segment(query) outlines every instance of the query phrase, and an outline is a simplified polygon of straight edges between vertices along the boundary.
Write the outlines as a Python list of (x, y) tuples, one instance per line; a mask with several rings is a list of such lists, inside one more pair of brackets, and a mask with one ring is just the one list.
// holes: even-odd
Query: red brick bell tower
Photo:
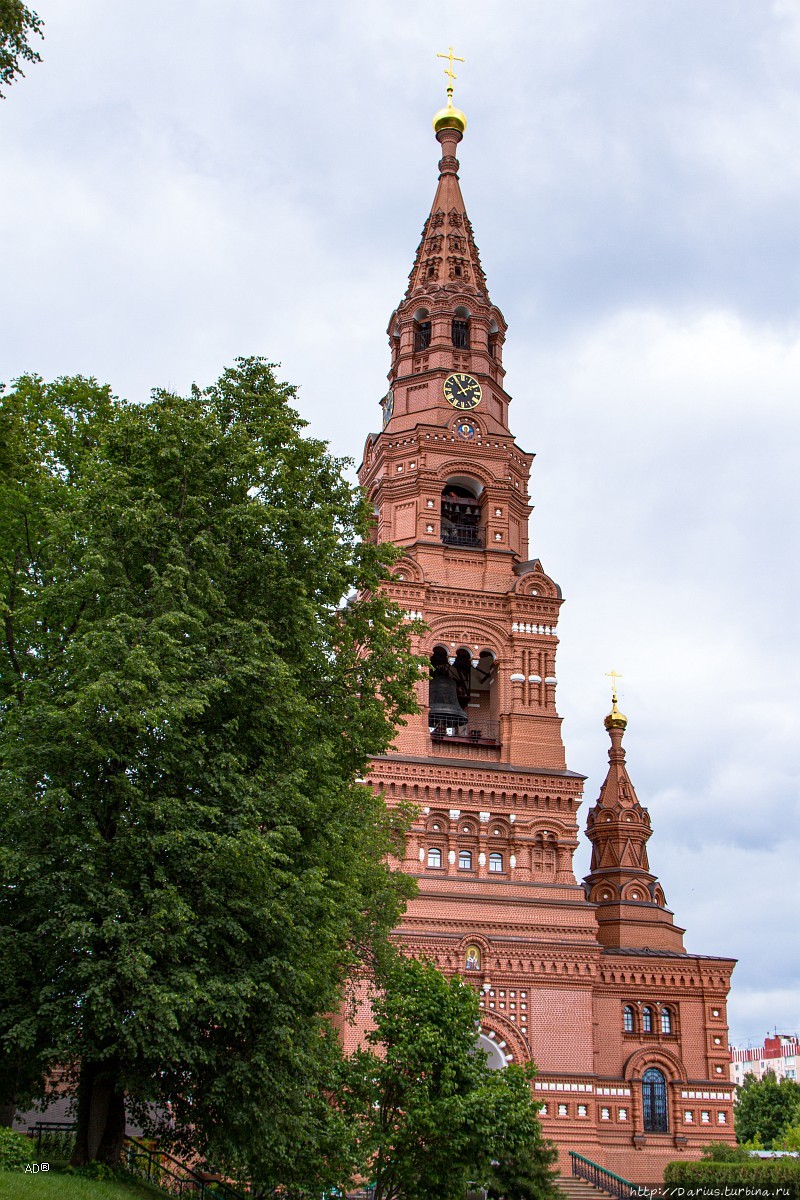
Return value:
[[(732, 1138), (731, 1089), (722, 1087), (730, 961), (688, 956), (646, 855), (651, 820), (636, 798), (620, 745), (626, 721), (614, 706), (606, 722), (612, 740), (609, 775), (588, 822), (594, 857), (585, 885), (576, 881), (572, 865), (584, 777), (567, 768), (558, 713), (556, 659), (561, 591), (528, 549), (529, 479), (533, 457), (518, 446), (511, 431), (502, 355), (507, 322), (492, 303), (460, 189), (456, 152), (467, 125), (450, 94), (433, 123), (441, 150), (438, 184), (404, 296), (387, 326), (392, 358), (381, 432), (368, 436), (359, 478), (374, 504), (379, 538), (404, 548), (386, 591), (423, 627), (415, 648), (430, 661), (430, 678), (419, 683), (420, 712), (400, 730), (390, 753), (373, 761), (369, 779), (391, 803), (416, 805), (402, 866), (420, 885), (396, 936), (408, 953), (433, 959), (446, 974), (461, 974), (481, 991), (483, 1045), (493, 1066), (535, 1059), (545, 1130), (563, 1150), (573, 1149), (633, 1180), (656, 1180), (664, 1160), (711, 1140)], [(698, 1137), (684, 1113), (695, 1111)]]

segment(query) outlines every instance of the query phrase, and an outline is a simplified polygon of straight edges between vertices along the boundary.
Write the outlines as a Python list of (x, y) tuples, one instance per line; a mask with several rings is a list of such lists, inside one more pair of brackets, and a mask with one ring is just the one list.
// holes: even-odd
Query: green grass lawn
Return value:
[(156, 1197), (163, 1197), (166, 1193), (149, 1186), (107, 1181), (98, 1182), (54, 1171), (46, 1173), (28, 1174), (21, 1172), (0, 1171), (0, 1200), (56, 1200), (152, 1200)]

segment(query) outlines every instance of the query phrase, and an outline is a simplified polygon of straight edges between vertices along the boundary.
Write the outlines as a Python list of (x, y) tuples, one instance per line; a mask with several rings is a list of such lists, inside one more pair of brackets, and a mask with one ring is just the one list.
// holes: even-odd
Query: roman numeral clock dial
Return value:
[(445, 399), (455, 408), (462, 411), (474, 409), (480, 403), (482, 396), (482, 390), (478, 381), (468, 374), (462, 373), (453, 373), (446, 378), (443, 388)]

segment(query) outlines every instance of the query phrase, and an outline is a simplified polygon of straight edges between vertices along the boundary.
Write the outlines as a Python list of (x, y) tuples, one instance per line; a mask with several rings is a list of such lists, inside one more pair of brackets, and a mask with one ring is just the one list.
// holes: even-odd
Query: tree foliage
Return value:
[(792, 1123), (786, 1126), (778, 1137), (773, 1140), (773, 1149), (796, 1153), (800, 1153), (800, 1108), (798, 1106)]
[(20, 0), (0, 0), (0, 99), (5, 98), (3, 89), (11, 84), (17, 76), (25, 76), (21, 66), (22, 62), (34, 63), (41, 61), (39, 53), (32, 48), (30, 39), (34, 35), (42, 36), (43, 21)]
[(743, 1084), (738, 1090), (734, 1113), (736, 1137), (740, 1143), (750, 1143), (759, 1139), (765, 1149), (777, 1148), (774, 1144), (790, 1126), (800, 1123), (800, 1084), (786, 1077), (778, 1081), (774, 1072), (768, 1070), (760, 1081), (753, 1075), (747, 1075)]
[[(382, 801), (359, 782), (368, 757), (389, 747), (397, 721), (413, 707), (412, 686), (417, 674), (399, 614), (379, 593), (390, 551), (369, 541), (369, 510), (322, 443), (304, 436), (287, 387), (261, 359), (239, 360), (215, 385), (185, 398), (159, 391), (148, 405), (124, 404), (92, 380), (21, 378), (0, 409), (0, 559), (4, 629), (0, 680), (0, 1101), (24, 1098), (53, 1064), (73, 1064), (79, 1126), (75, 1161), (116, 1160), (126, 1104), (164, 1114), (171, 1135), (221, 1163), (278, 1182), (301, 1146), (312, 1155), (331, 1134), (330, 1106), (320, 1104), (321, 1087), (337, 1068), (337, 1051), (320, 1014), (336, 1010), (343, 980), (397, 922), (410, 883), (384, 864), (391, 833)], [(361, 598), (342, 608), (341, 597), (358, 592)]]
[(511, 1065), (500, 1071), (488, 1070), (485, 1053), (476, 1045), (479, 1010), (476, 992), (459, 979), (446, 979), (429, 963), (399, 958), (390, 969), (383, 990), (374, 1003), (375, 1030), (368, 1036), (373, 1049), (361, 1049), (352, 1059), (350, 1104), (361, 1116), (361, 1147), (367, 1173), (375, 1184), (374, 1200), (461, 1200), (468, 1181), (492, 1188), (492, 1195), (503, 1195), (509, 1200), (541, 1200), (554, 1195), (551, 1166), (556, 1151), (542, 1139), (529, 1084), (535, 1070)]

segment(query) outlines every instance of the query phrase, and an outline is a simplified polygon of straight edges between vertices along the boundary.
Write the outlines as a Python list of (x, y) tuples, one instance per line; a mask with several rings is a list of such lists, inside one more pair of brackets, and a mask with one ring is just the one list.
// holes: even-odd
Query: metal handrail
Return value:
[(181, 1197), (189, 1195), (197, 1200), (204, 1200), (211, 1197), (220, 1197), (224, 1200), (244, 1200), (241, 1194), (217, 1177), (198, 1172), (167, 1152), (159, 1149), (154, 1150), (139, 1138), (125, 1136), (123, 1148), (126, 1168), (133, 1174), (159, 1187), (170, 1195)]
[[(170, 1195), (178, 1197), (191, 1196), (193, 1200), (244, 1200), (242, 1194), (217, 1177), (197, 1170), (165, 1151), (153, 1148), (140, 1138), (125, 1136), (123, 1143), (123, 1159), (126, 1169), (137, 1177), (157, 1186)], [(75, 1124), (71, 1122), (42, 1122), (36, 1122), (27, 1135), (36, 1140), (37, 1156), (41, 1156), (42, 1150), (58, 1149), (67, 1155), (74, 1139)]]
[(437, 724), (428, 728), (433, 741), (457, 741), (482, 745), (488, 745), (495, 746), (499, 745), (499, 722), (493, 722), (483, 721), (478, 724), (469, 723), (465, 726), (460, 727), (447, 725), (441, 718), (436, 718)]
[(626, 1200), (636, 1192), (636, 1185), (598, 1164), (574, 1151), (569, 1151), (572, 1162), (572, 1175), (585, 1180), (599, 1189), (616, 1197), (620, 1200)]
[(443, 524), (441, 530), (441, 541), (446, 545), (466, 548), (481, 549), (485, 548), (486, 534), (486, 526), (452, 522), (447, 525)]

